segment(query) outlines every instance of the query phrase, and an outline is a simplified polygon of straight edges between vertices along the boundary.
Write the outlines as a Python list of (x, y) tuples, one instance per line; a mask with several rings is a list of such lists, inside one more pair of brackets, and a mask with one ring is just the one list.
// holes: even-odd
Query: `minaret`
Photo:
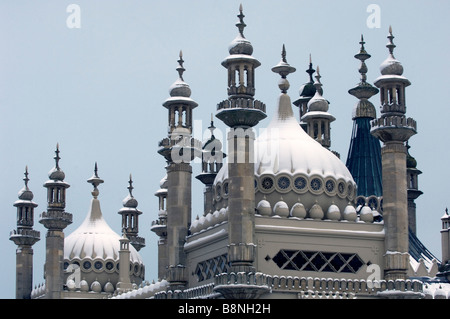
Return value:
[[(309, 76), (309, 81), (300, 87), (299, 92), (300, 98), (293, 102), (299, 109), (299, 115), (300, 125), (307, 133), (307, 123), (302, 122), (301, 119), (308, 111), (308, 106), (307, 108), (308, 103), (315, 94), (316, 93), (316, 89), (314, 85), (313, 75), (315, 71), (312, 64), (311, 53), (309, 59), (309, 68), (305, 71)], [(324, 92), (319, 92), (322, 94)]]
[(408, 222), (409, 228), (416, 236), (416, 207), (415, 200), (424, 193), (418, 189), (418, 176), (422, 173), (417, 167), (417, 162), (414, 157), (410, 156), (409, 149), (412, 147), (406, 141), (407, 155), (407, 185), (408, 207)]
[(229, 195), (228, 200), (228, 234), (229, 238), (228, 257), (233, 272), (251, 272), (255, 271), (253, 263), (255, 259), (254, 223), (255, 205), (254, 178), (254, 146), (255, 134), (252, 127), (256, 125), (266, 117), (265, 104), (254, 99), (255, 87), (255, 70), (261, 63), (252, 56), (253, 48), (251, 44), (244, 36), (243, 32), (245, 27), (243, 9), (240, 5), (237, 26), (239, 31), (237, 36), (231, 43), (229, 47), (229, 56), (221, 63), (228, 71), (228, 98), (217, 105), (216, 117), (223, 121), (230, 129), (227, 136), (228, 146)]
[(405, 144), (416, 132), (416, 121), (411, 118), (406, 118), (405, 87), (410, 86), (410, 81), (403, 76), (403, 67), (393, 54), (394, 47), (392, 31), (390, 27), (388, 37), (389, 41), (387, 45), (389, 56), (380, 66), (381, 76), (373, 83), (380, 89), (381, 111), (381, 117), (371, 122), (371, 133), (382, 141), (384, 145), (381, 150), (382, 164), (383, 210), (383, 216), (385, 228), (385, 280), (406, 279), (409, 261), (408, 236), (408, 225), (407, 172), (407, 150)]
[(138, 236), (139, 228), (139, 216), (143, 213), (137, 209), (138, 202), (133, 196), (132, 192), (133, 188), (132, 183), (133, 183), (131, 173), (129, 179), (129, 184), (128, 188), (129, 192), (128, 196), (123, 200), (123, 208), (120, 209), (118, 213), (122, 216), (122, 231), (126, 236), (129, 240), (131, 245), (138, 251), (145, 246), (145, 238)]
[(444, 214), (441, 218), (442, 224), (441, 234), (442, 262), (440, 268), (439, 266), (439, 271), (438, 276), (443, 276), (447, 277), (447, 280), (450, 280), (450, 217), (447, 207)]
[(119, 253), (119, 280), (117, 284), (117, 292), (125, 292), (131, 290), (133, 287), (131, 283), (130, 276), (130, 248), (129, 250), (130, 241), (124, 233), (119, 241), (120, 246)]
[(214, 213), (214, 193), (212, 187), (215, 178), (217, 174), (223, 165), (223, 159), (226, 155), (222, 151), (222, 144), (220, 140), (216, 139), (214, 135), (214, 131), (216, 127), (214, 125), (213, 117), (211, 114), (211, 125), (207, 128), (211, 131), (211, 136), (204, 144), (202, 148), (202, 173), (195, 177), (202, 182), (205, 186), (204, 191), (204, 217), (209, 213)]
[(47, 211), (41, 214), (39, 222), (47, 229), (46, 240), (46, 260), (45, 262), (46, 298), (51, 299), (57, 299), (61, 298), (61, 293), (63, 289), (63, 264), (64, 242), (64, 230), (68, 225), (72, 223), (72, 214), (65, 212), (66, 200), (66, 189), (71, 186), (64, 181), (65, 175), (59, 166), (59, 148), (58, 144), (55, 153), (55, 167), (49, 173), (49, 179), (44, 185), (47, 190)]
[(162, 279), (166, 278), (168, 265), (169, 265), (168, 257), (167, 236), (167, 208), (166, 210), (167, 202), (167, 175), (160, 182), (160, 188), (156, 193), (155, 191), (155, 196), (158, 197), (158, 219), (153, 221), (152, 220), (151, 230), (159, 237), (158, 242), (158, 278)]
[(170, 284), (171, 289), (182, 289), (187, 282), (186, 263), (186, 255), (184, 251), (184, 245), (191, 221), (191, 194), (192, 172), (191, 161), (198, 153), (201, 148), (201, 142), (192, 138), (192, 111), (198, 104), (190, 98), (191, 92), (189, 85), (183, 79), (184, 70), (181, 51), (177, 69), (179, 77), (169, 89), (170, 96), (162, 105), (168, 109), (169, 117), (169, 129), (168, 136), (159, 143), (160, 148), (158, 152), (166, 159), (167, 183), (167, 232), (168, 266), (167, 279)]
[(317, 67), (314, 85), (316, 90), (314, 95), (307, 104), (308, 112), (301, 117), (301, 121), (307, 124), (307, 133), (314, 139), (327, 149), (331, 147), (330, 124), (336, 118), (328, 112), (329, 107), (329, 103), (322, 95), (322, 84), (320, 81), (321, 76), (319, 72), (319, 65)]
[(353, 177), (357, 185), (357, 195), (367, 197), (374, 195), (377, 197), (382, 197), (382, 179), (381, 156), (381, 148), (380, 141), (370, 133), (370, 121), (376, 118), (376, 111), (374, 105), (368, 100), (380, 91), (367, 82), (367, 67), (364, 61), (372, 57), (366, 51), (364, 47), (365, 42), (361, 34), (360, 51), (354, 57), (361, 61), (359, 72), (361, 75), (360, 83), (355, 87), (347, 91), (359, 100), (354, 109), (352, 118), (353, 122), (353, 127), (346, 165)]
[(24, 179), (25, 185), (19, 192), (18, 199), (13, 206), (17, 208), (17, 229), (10, 232), (10, 240), (12, 241), (18, 246), (16, 250), (16, 299), (30, 299), (31, 295), (33, 280), (33, 251), (32, 247), (36, 242), (40, 240), (40, 232), (33, 229), (34, 221), (34, 210), (38, 205), (32, 201), (34, 196), (28, 186), (28, 169), (26, 166), (25, 171), (25, 177)]

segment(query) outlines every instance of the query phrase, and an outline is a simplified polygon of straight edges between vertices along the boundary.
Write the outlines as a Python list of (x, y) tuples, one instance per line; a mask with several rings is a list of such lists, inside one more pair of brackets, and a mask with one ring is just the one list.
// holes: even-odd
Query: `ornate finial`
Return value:
[(445, 210), (447, 216), (448, 215), (449, 215), (447, 206)]
[(23, 179), (25, 183), (25, 187), (28, 188), (28, 180), (29, 182), (28, 174), (29, 176), (28, 170), (28, 166), (26, 166), (25, 169), (24, 175), (25, 175), (24, 179)]
[(322, 85), (320, 81), (320, 77), (321, 78), (319, 66), (317, 66), (316, 73), (316, 77), (315, 75), (316, 80), (314, 84), (315, 84), (317, 90), (319, 90)]
[(389, 49), (389, 53), (393, 56), (393, 51), (396, 46), (393, 42), (394, 37), (392, 33), (392, 28), (393, 27), (389, 26), (389, 35), (386, 37), (389, 39), (389, 43), (385, 46)]
[(355, 58), (360, 60), (361, 62), (361, 64), (359, 70), (358, 70), (361, 75), (361, 83), (366, 83), (367, 78), (366, 74), (368, 70), (366, 64), (365, 65), (365, 60), (371, 57), (371, 55), (367, 53), (364, 47), (365, 42), (364, 41), (363, 35), (361, 35), (361, 41), (359, 42), (361, 45), (360, 51), (354, 56)]
[(59, 148), (59, 143), (57, 143), (55, 153), (55, 158), (54, 156), (55, 161), (55, 165), (56, 169), (59, 169), (59, 162), (60, 158), (59, 153), (60, 153)]
[(310, 80), (310, 82), (313, 83), (314, 81), (313, 82), (313, 77), (312, 77), (315, 71), (312, 66), (312, 58), (310, 53), (309, 56), (309, 66), (308, 70), (305, 71), (309, 74)]
[(282, 55), (281, 53), (282, 57), (282, 61), (285, 63), (287, 63), (286, 57), (286, 53), (285, 46), (283, 43), (282, 50)]
[(241, 3), (239, 9), (240, 12), (238, 16), (237, 17), (239, 18), (239, 22), (235, 24), (237, 26), (242, 37), (244, 37), (243, 31), (246, 26), (246, 25), (243, 20), (243, 18), (246, 16), (243, 13), (243, 8)]
[(286, 93), (290, 86), (288, 80), (286, 79), (287, 75), (296, 71), (296, 69), (288, 64), (286, 57), (286, 51), (284, 43), (282, 47), (282, 52), (281, 54), (282, 58), (280, 62), (275, 66), (272, 69), (273, 72), (280, 74), (281, 78), (282, 78), (279, 83), (279, 88), (281, 89), (282, 93)]
[(180, 79), (183, 80), (183, 76), (182, 76), (185, 70), (185, 68), (183, 66), (184, 60), (182, 58), (182, 51), (180, 50), (179, 56), (179, 60), (176, 61), (179, 63), (179, 67), (176, 70), (178, 71)]
[(98, 171), (97, 162), (95, 162), (94, 170), (94, 174), (90, 179), (86, 180), (93, 185), (94, 189), (91, 194), (92, 194), (94, 198), (97, 198), (99, 192), (97, 188), (98, 185), (104, 182), (98, 175)]
[(132, 190), (134, 189), (132, 185), (133, 181), (132, 180), (132, 176), (130, 172), (129, 181), (129, 185), (128, 187), (129, 193), (132, 198), (133, 194), (132, 196)]

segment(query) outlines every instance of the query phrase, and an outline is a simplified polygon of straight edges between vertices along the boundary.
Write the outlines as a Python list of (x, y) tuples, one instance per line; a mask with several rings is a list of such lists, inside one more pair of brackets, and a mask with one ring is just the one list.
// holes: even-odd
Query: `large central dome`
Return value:
[[(255, 141), (255, 200), (257, 212), (263, 215), (273, 215), (318, 218), (329, 218), (332, 214), (326, 214), (331, 209), (334, 213), (333, 219), (339, 219), (349, 202), (354, 199), (356, 192), (356, 185), (350, 173), (344, 164), (337, 156), (310, 137), (300, 126), (293, 113), (290, 98), (286, 93), (282, 93), (279, 98), (277, 109), (271, 122)], [(220, 198), (226, 199), (228, 186), (228, 166), (224, 165), (214, 181), (218, 209), (227, 203)]]

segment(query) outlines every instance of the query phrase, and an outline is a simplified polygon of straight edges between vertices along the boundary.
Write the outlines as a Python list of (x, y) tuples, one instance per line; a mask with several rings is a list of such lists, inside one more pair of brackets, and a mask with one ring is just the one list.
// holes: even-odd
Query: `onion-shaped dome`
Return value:
[(258, 213), (261, 215), (266, 216), (270, 216), (272, 212), (271, 206), (269, 202), (268, 201), (263, 199), (258, 203), (256, 208)]
[(283, 201), (278, 201), (274, 206), (273, 211), (274, 215), (280, 216), (281, 217), (285, 217), (289, 216), (289, 208), (287, 204)]
[[(353, 201), (356, 193), (356, 184), (351, 174), (343, 162), (334, 154), (312, 138), (303, 130), (294, 116), (289, 95), (283, 92), (288, 90), (288, 83), (284, 74), (282, 92), (279, 97), (277, 108), (268, 126), (256, 139), (254, 145), (255, 160), (254, 164), (255, 174), (255, 204), (264, 199), (268, 201), (272, 208), (279, 201), (281, 196), (290, 210), (299, 200), (299, 195), (306, 211), (309, 212), (314, 203), (321, 207), (322, 215), (334, 203), (342, 213), (349, 202)], [(217, 189), (228, 181), (228, 165), (223, 165), (216, 177), (213, 186)], [(287, 74), (292, 69), (284, 68), (274, 68), (274, 71), (279, 71)]]
[[(95, 175), (88, 181), (94, 185), (93, 196), (88, 214), (85, 219), (79, 227), (65, 238), (64, 247), (64, 260), (65, 268), (72, 264), (74, 264), (80, 267), (80, 275), (86, 283), (88, 289), (95, 287), (95, 290), (101, 289), (109, 282), (115, 286), (119, 280), (119, 258), (120, 242), (121, 236), (112, 230), (104, 218), (100, 206), (100, 202), (97, 198), (99, 193), (97, 187), (102, 181), (95, 172)], [(144, 277), (144, 264), (137, 250), (130, 244), (130, 278), (131, 282), (141, 283)]]
[(356, 221), (357, 219), (357, 213), (355, 208), (350, 202), (345, 208), (343, 214), (344, 219), (348, 221)]
[(301, 218), (305, 218), (307, 214), (306, 210), (303, 204), (301, 203), (295, 203), (292, 207), (290, 212), (290, 216), (293, 217)]
[(245, 16), (243, 13), (242, 3), (239, 9), (240, 12), (238, 16), (239, 20), (236, 24), (239, 30), (239, 34), (236, 37), (230, 44), (228, 50), (229, 48), (229, 54), (232, 55), (252, 55), (253, 51), (253, 47), (251, 43), (244, 36), (243, 31), (246, 26), (246, 25), (243, 20)]
[(394, 48), (396, 47), (393, 41), (394, 36), (393, 36), (391, 27), (389, 27), (389, 33), (388, 37), (389, 41), (386, 47), (388, 47), (389, 51), (389, 55), (385, 61), (380, 65), (380, 71), (382, 75), (392, 75), (401, 76), (403, 73), (403, 67), (401, 63), (394, 57), (393, 52)]
[(368, 205), (367, 207), (366, 205), (362, 207), (360, 211), (360, 220), (366, 222), (373, 222), (374, 217), (373, 214), (372, 210)]

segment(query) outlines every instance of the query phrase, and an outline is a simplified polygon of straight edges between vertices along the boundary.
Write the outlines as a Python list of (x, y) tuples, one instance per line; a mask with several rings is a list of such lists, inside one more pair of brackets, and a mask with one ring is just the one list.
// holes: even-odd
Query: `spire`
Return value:
[(396, 46), (393, 42), (394, 37), (392, 32), (392, 28), (390, 25), (389, 29), (389, 33), (387, 37), (389, 41), (388, 42), (386, 46), (388, 48), (389, 54), (386, 60), (382, 63), (380, 67), (380, 71), (382, 75), (394, 75), (401, 76), (403, 73), (403, 67), (399, 61), (395, 58), (393, 53)]
[(244, 37), (243, 31), (246, 26), (246, 25), (243, 20), (243, 18), (246, 16), (243, 13), (243, 8), (242, 4), (240, 4), (239, 11), (239, 15), (237, 16), (239, 19), (239, 20), (236, 24), (237, 28), (238, 27), (240, 35), (243, 37)]
[[(358, 70), (361, 76), (360, 81), (356, 86), (347, 92), (359, 99), (353, 110), (353, 127), (346, 165), (358, 186), (357, 191), (357, 195), (367, 197), (374, 195), (377, 197), (382, 196), (381, 157), (381, 149), (379, 140), (370, 134), (370, 121), (376, 117), (376, 112), (375, 107), (368, 99), (380, 91), (368, 83), (366, 74), (368, 70), (365, 61), (371, 57), (366, 51), (363, 35), (361, 35), (360, 46), (360, 50), (354, 57), (361, 62), (360, 66)], [(376, 209), (379, 209), (378, 204)]]
[(176, 61), (180, 64), (176, 70), (178, 71), (180, 80), (184, 81), (183, 80), (183, 74), (185, 70), (185, 68), (183, 66), (184, 61), (182, 57), (182, 50), (180, 50), (179, 56), (179, 60)]
[(394, 57), (393, 54), (394, 49), (396, 46), (393, 42), (394, 37), (392, 31), (392, 26), (389, 26), (389, 34), (387, 38), (390, 40), (386, 46), (389, 50), (390, 56), (391, 54), (393, 58)]
[(316, 92), (315, 94), (308, 103), (308, 112), (312, 111), (316, 111), (327, 112), (329, 107), (328, 104), (329, 104), (327, 100), (323, 98), (321, 91), (322, 92), (323, 92), (322, 88), (322, 84), (320, 80), (321, 78), (319, 66), (317, 66), (314, 85)]
[(132, 192), (133, 188), (134, 189), (132, 185), (133, 184), (132, 177), (131, 173), (130, 172), (129, 179), (129, 186), (126, 188), (128, 188), (130, 197), (133, 197)]
[(55, 162), (55, 166), (58, 170), (59, 168), (59, 159), (60, 161), (59, 152), (60, 154), (59, 147), (59, 143), (57, 143), (55, 153), (55, 158), (54, 156)]
[(281, 80), (279, 82), (279, 87), (282, 93), (287, 93), (288, 88), (289, 90), (290, 85), (287, 79), (287, 75), (296, 71), (296, 69), (288, 64), (286, 57), (286, 51), (285, 46), (283, 43), (281, 55), (281, 60), (277, 65), (272, 68), (273, 73), (277, 73), (281, 76)]
[(98, 171), (97, 162), (95, 162), (94, 171), (94, 172), (93, 176), (89, 179), (88, 178), (87, 182), (92, 184), (94, 188), (94, 189), (92, 192), (93, 197), (96, 198), (99, 194), (99, 192), (97, 186), (104, 182), (98, 175)]
[(50, 171), (48, 175), (51, 180), (59, 181), (63, 181), (65, 177), (65, 175), (59, 165), (59, 162), (61, 158), (59, 155), (60, 153), (59, 147), (59, 143), (57, 143), (55, 153), (54, 159), (55, 161), (55, 167)]

